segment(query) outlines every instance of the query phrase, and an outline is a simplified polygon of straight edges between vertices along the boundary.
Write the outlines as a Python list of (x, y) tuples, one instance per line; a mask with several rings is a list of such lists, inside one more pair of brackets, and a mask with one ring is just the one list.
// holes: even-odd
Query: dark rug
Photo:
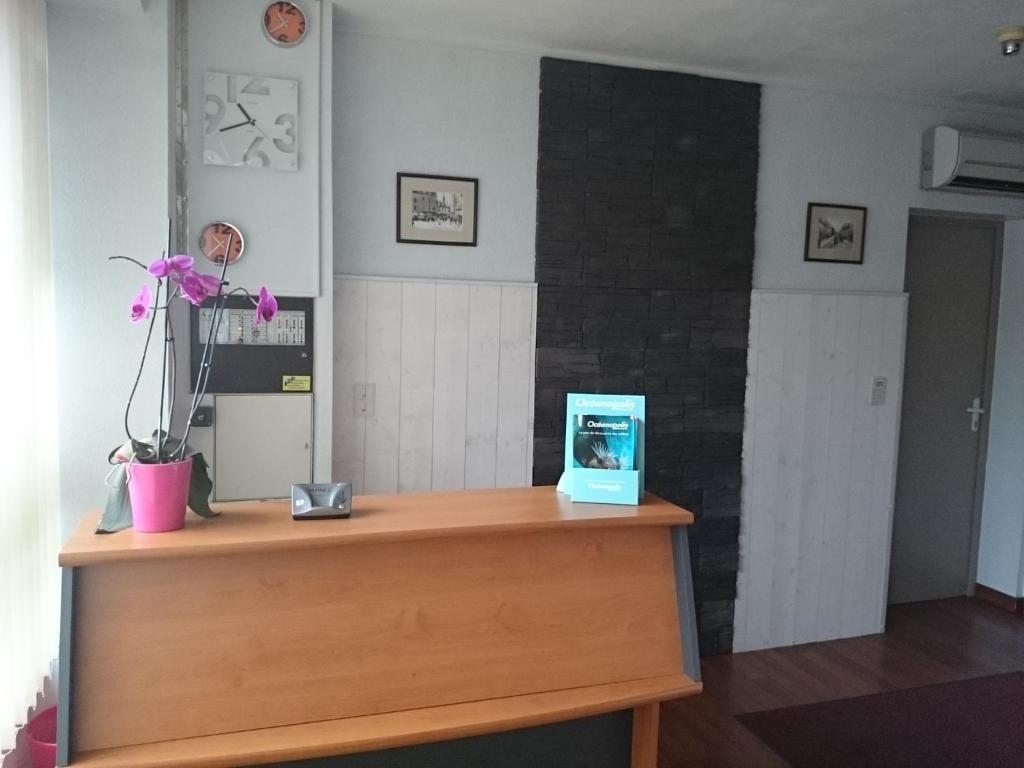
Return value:
[(795, 768), (870, 768), (955, 767), (988, 768), (1024, 766), (1024, 672), (1010, 673), (846, 699), (739, 715), (737, 719)]

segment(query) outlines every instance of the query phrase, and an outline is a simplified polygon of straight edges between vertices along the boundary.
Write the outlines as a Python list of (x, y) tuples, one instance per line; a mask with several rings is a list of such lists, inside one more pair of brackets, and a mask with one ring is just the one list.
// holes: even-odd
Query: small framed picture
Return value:
[(406, 173), (399, 172), (397, 176), (397, 213), (396, 242), (446, 245), (477, 246), (477, 217), (478, 179)]
[(808, 203), (807, 214), (804, 261), (856, 264), (863, 264), (864, 240), (866, 225), (866, 207), (813, 203)]

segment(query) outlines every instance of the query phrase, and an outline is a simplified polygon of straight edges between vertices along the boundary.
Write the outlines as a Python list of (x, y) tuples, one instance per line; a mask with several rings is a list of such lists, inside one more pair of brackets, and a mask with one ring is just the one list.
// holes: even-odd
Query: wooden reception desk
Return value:
[(162, 534), (93, 534), (98, 514), (87, 515), (60, 554), (63, 578), (58, 764), (94, 768), (253, 765), (389, 748), (502, 731), (634, 707), (632, 765), (653, 768), (656, 759), (658, 702), (700, 692), (687, 542), (691, 513), (651, 495), (638, 507), (572, 503), (549, 487), (355, 497), (352, 519), (292, 522), (286, 501), (219, 504), (220, 517), (204, 520), (190, 515), (185, 530)]

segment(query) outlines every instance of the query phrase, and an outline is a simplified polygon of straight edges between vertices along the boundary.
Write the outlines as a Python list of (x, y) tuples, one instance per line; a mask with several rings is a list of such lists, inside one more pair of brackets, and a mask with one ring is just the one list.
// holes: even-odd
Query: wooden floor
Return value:
[(1024, 619), (971, 598), (945, 600), (891, 607), (885, 634), (784, 648), (713, 657), (703, 660), (704, 694), (662, 705), (659, 739), (659, 768), (692, 766), (756, 768), (760, 766), (782, 767), (786, 764), (734, 719), (734, 714), (849, 697), (1024, 669)]

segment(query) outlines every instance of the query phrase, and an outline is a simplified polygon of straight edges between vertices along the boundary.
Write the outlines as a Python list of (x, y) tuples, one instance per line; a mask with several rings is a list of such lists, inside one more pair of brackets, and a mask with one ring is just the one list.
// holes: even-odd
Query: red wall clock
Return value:
[(226, 222), (212, 222), (204, 227), (199, 236), (199, 245), (200, 251), (206, 258), (215, 263), (222, 264), (228, 249), (228, 244), (230, 239), (230, 253), (228, 257), (228, 264), (236, 262), (242, 255), (244, 248), (244, 238), (240, 230), (235, 226)]
[(285, 47), (295, 46), (300, 43), (306, 34), (307, 26), (306, 16), (295, 2), (277, 1), (269, 4), (264, 11), (262, 25), (265, 33), (273, 44)]

